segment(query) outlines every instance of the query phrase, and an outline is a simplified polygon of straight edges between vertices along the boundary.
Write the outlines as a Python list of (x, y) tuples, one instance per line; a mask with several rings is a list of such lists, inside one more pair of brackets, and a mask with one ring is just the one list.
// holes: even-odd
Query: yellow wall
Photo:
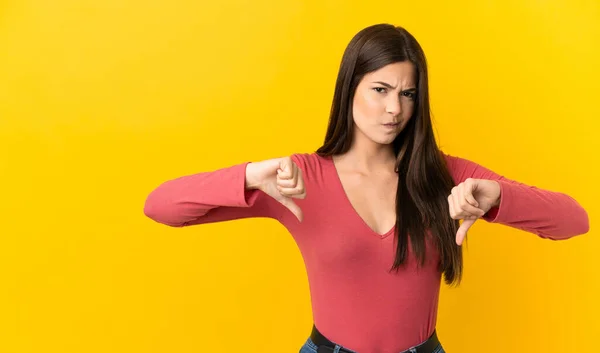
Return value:
[[(163, 180), (245, 161), (313, 151), (322, 142), (339, 61), (346, 44), (359, 28), (382, 21), (406, 26), (420, 41), (430, 59), (432, 102), (441, 146), (450, 153), (474, 160), (510, 178), (573, 195), (589, 212), (592, 230), (587, 235), (565, 242), (542, 240), (533, 235), (480, 221), (471, 232), (466, 255), (466, 278), (460, 289), (442, 288), (438, 330), (448, 352), (566, 352), (595, 351), (600, 328), (599, 242), (594, 222), (598, 213), (599, 185), (600, 2), (596, 1), (488, 1), (442, 2), (396, 1), (229, 1), (225, 2), (183, 1), (60, 0), (48, 1), (4, 0), (0, 6), (0, 353), (103, 352), (295, 352), (308, 335), (311, 322), (308, 289), (301, 257), (283, 227), (270, 220), (246, 220), (177, 230), (159, 225), (143, 216), (144, 197)], [(268, 347), (257, 337), (273, 339)]]

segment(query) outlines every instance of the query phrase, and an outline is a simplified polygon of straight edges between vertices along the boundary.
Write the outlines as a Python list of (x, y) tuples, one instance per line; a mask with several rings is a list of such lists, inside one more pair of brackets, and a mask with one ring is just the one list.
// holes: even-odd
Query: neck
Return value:
[(366, 173), (373, 171), (387, 170), (391, 168), (393, 171), (396, 161), (396, 157), (394, 153), (392, 145), (384, 145), (378, 144), (363, 136), (355, 136), (352, 144), (348, 152), (341, 156), (340, 161), (349, 162), (353, 169)]

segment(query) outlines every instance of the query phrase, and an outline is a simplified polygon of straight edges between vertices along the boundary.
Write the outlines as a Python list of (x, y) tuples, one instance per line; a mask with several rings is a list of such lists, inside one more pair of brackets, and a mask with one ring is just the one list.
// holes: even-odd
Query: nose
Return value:
[(386, 103), (386, 111), (390, 114), (394, 116), (399, 116), (402, 112), (402, 105), (400, 100), (398, 97), (394, 97), (394, 95), (389, 95), (388, 100)]

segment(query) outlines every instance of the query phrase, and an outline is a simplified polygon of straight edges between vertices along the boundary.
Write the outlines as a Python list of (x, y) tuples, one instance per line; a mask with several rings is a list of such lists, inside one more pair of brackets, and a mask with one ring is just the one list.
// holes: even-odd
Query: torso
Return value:
[(334, 158), (334, 164), (340, 181), (345, 192), (346, 196), (359, 217), (362, 219), (371, 230), (380, 235), (386, 234), (396, 224), (396, 213), (395, 206), (398, 177), (393, 169), (378, 172), (372, 171), (367, 174), (354, 170), (347, 165), (338, 161)]
[(397, 176), (392, 166), (379, 172), (360, 173), (343, 163), (336, 166), (332, 158), (318, 156), (314, 154), (294, 155), (294, 161), (302, 168), (307, 194), (306, 198), (294, 200), (304, 213), (304, 219), (301, 223), (289, 212), (285, 212), (282, 221), (293, 237), (302, 255), (306, 268), (315, 325), (326, 337), (356, 351), (367, 353), (400, 352), (425, 340), (435, 330), (438, 298), (441, 275), (439, 271), (439, 254), (433, 243), (426, 241), (426, 262), (421, 267), (409, 247), (406, 261), (399, 271), (391, 271), (396, 254), (395, 229), (395, 196), (397, 188)]

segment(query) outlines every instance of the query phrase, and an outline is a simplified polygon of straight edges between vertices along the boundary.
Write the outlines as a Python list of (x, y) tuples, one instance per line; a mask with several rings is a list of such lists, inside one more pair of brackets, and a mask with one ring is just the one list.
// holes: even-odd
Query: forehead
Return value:
[(416, 80), (414, 63), (407, 61), (406, 61), (389, 64), (375, 71), (369, 73), (365, 75), (364, 79), (370, 81), (382, 81), (390, 84), (394, 86), (400, 84), (405, 87), (409, 85), (414, 86)]

